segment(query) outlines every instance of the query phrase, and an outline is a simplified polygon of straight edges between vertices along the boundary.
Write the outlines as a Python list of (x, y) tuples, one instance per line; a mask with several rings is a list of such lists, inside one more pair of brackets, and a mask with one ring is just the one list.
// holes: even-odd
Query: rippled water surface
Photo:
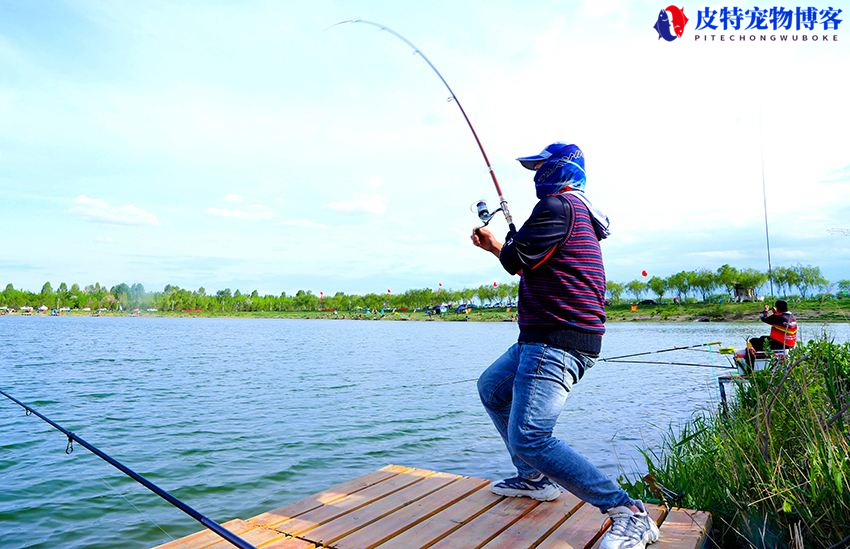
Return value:
[[(0, 387), (68, 428), (207, 515), (220, 521), (251, 516), (390, 463), (496, 478), (512, 473), (508, 456), (478, 400), (473, 379), (516, 339), (517, 327), (510, 323), (378, 322), (244, 319), (213, 319), (0, 317)], [(5, 399), (0, 399), (0, 547), (146, 547), (202, 529), (199, 524), (82, 448), (66, 456), (64, 436)], [(574, 389), (556, 432), (612, 475), (641, 468), (636, 447), (654, 444), (663, 428), (717, 402), (716, 378), (722, 371), (712, 368), (598, 363)], [(609, 324), (603, 354), (608, 356), (714, 341), (739, 346), (743, 338), (767, 332), (756, 324), (628, 324)], [(647, 358), (726, 365), (726, 359), (715, 354), (679, 352)], [(832, 325), (830, 331), (844, 341), (850, 336), (848, 325)], [(822, 327), (803, 324), (800, 331), (811, 336)]]

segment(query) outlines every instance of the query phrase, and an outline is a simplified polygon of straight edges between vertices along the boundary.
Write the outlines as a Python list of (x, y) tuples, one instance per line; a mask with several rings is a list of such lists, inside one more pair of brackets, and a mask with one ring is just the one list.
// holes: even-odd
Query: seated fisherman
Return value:
[(773, 309), (766, 305), (760, 316), (761, 321), (771, 325), (770, 335), (749, 339), (751, 353), (770, 350), (783, 350), (792, 348), (796, 345), (797, 329), (797, 322), (795, 316), (788, 311), (788, 303), (783, 300), (777, 300)]

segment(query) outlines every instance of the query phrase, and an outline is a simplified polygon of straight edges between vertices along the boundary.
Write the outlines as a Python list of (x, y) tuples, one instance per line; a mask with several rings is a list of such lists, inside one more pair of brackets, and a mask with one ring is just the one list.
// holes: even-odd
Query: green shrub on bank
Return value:
[[(711, 511), (714, 521), (713, 539), (719, 547), (791, 547), (795, 538), (802, 539), (806, 547), (827, 547), (842, 542), (841, 548), (850, 543), (850, 507), (850, 418), (846, 415), (850, 397), (850, 343), (839, 344), (822, 337), (793, 352), (789, 360), (770, 371), (757, 372), (750, 382), (739, 384), (737, 398), (726, 413), (708, 413), (695, 417), (677, 432), (671, 430), (664, 438), (659, 451), (643, 451), (649, 470), (659, 484), (681, 495), (680, 506)], [(642, 479), (620, 478), (621, 483), (632, 496), (651, 500), (657, 497)]]

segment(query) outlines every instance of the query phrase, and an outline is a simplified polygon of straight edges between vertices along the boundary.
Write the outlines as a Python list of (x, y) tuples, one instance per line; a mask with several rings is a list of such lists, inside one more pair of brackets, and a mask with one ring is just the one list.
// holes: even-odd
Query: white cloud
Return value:
[(327, 204), (325, 207), (332, 210), (350, 212), (364, 212), (372, 214), (382, 214), (386, 212), (387, 208), (387, 199), (384, 195), (372, 194), (370, 195), (356, 195), (349, 200), (335, 201)]
[(240, 195), (231, 193), (232, 194), (227, 194), (224, 198), (225, 201), (231, 203), (240, 203), (244, 202), (244, 197)]
[(372, 190), (376, 190), (382, 188), (384, 185), (384, 178), (381, 176), (372, 176), (367, 178), (366, 183), (367, 187)]
[(130, 204), (118, 206), (114, 206), (102, 199), (91, 198), (85, 195), (80, 195), (73, 199), (70, 211), (91, 221), (110, 224), (131, 225), (157, 225), (158, 221), (156, 215), (136, 206)]
[(289, 219), (283, 221), (281, 225), (292, 227), (308, 229), (324, 229), (329, 228), (329, 225), (324, 224), (316, 222), (311, 220), (305, 219)]
[(207, 214), (218, 217), (237, 219), (260, 220), (265, 220), (274, 218), (276, 213), (268, 206), (260, 204), (248, 205), (243, 208), (220, 208), (212, 207), (205, 210)]

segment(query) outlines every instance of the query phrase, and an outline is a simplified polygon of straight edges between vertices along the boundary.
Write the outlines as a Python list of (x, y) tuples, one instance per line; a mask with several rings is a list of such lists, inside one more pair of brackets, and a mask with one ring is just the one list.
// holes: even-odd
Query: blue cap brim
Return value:
[(523, 167), (530, 170), (534, 171), (537, 163), (545, 160), (552, 156), (548, 151), (544, 151), (537, 155), (517, 158), (516, 160), (520, 162)]

